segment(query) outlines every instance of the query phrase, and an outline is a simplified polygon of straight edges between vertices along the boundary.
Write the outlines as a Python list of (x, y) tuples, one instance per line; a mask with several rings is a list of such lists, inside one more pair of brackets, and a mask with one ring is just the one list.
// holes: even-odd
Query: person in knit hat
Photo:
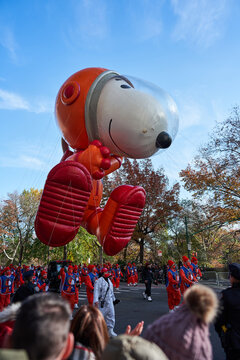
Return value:
[(168, 268), (166, 285), (168, 297), (168, 300), (169, 312), (173, 312), (175, 308), (179, 306), (181, 299), (181, 295), (179, 285), (179, 277), (175, 264), (173, 260), (168, 260)]
[(101, 360), (113, 360), (111, 359), (118, 360), (168, 360), (167, 356), (164, 353), (159, 347), (152, 343), (140, 337), (136, 336), (125, 335), (121, 335), (110, 340), (103, 353)]
[(186, 290), (191, 286), (193, 285), (196, 280), (190, 267), (190, 262), (187, 256), (182, 256), (183, 265), (182, 266), (180, 269), (179, 275), (180, 277), (180, 290), (182, 294), (183, 295)]
[(156, 320), (153, 324), (149, 325), (144, 335), (144, 338), (155, 343), (163, 350), (170, 360), (191, 360), (195, 359), (200, 360), (212, 360), (212, 349), (209, 337), (209, 325), (213, 320), (216, 315), (218, 307), (218, 302), (216, 294), (209, 287), (202, 285), (195, 285), (187, 290), (184, 295), (184, 304), (178, 309), (172, 313), (163, 316)]

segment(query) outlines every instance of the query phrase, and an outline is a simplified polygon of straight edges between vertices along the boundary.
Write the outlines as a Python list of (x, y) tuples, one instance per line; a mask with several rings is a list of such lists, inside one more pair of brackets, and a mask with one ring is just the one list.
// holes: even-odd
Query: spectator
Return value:
[(0, 313), (0, 348), (6, 348), (10, 347), (10, 342), (9, 340), (11, 336), (13, 329), (17, 313), (21, 305), (20, 303), (15, 303), (17, 304), (11, 304)]
[(153, 273), (152, 275), (151, 265), (148, 263), (146, 263), (145, 267), (144, 267), (142, 275), (144, 283), (146, 288), (144, 293), (143, 291), (143, 295), (144, 299), (146, 299), (151, 302), (152, 301), (151, 294), (151, 287), (153, 279)]
[(75, 345), (74, 350), (70, 358), (71, 360), (94, 359), (100, 360), (103, 351), (107, 344), (109, 340), (108, 330), (106, 323), (102, 314), (98, 309), (99, 308), (89, 305), (82, 305), (78, 311), (75, 315), (71, 325), (71, 331), (74, 335), (75, 341)]
[[(74, 350), (69, 360), (82, 360), (86, 359), (90, 360), (95, 359), (99, 360), (101, 357), (103, 351), (109, 341), (108, 329), (106, 323), (102, 314), (98, 309), (99, 308), (89, 305), (83, 305), (75, 315), (71, 325), (71, 331), (74, 335), (75, 341), (75, 345)], [(139, 336), (142, 332), (144, 323), (145, 322), (141, 321), (136, 326), (132, 331), (130, 324), (126, 327), (125, 334), (133, 336), (135, 335)]]
[(109, 343), (104, 351), (102, 356), (102, 360), (134, 360), (167, 360), (166, 356), (159, 347), (152, 343), (151, 343), (144, 339), (137, 336), (122, 335), (112, 339)]
[(23, 274), (24, 284), (19, 287), (13, 297), (12, 302), (15, 303), (20, 302), (24, 300), (29, 296), (33, 295), (35, 292), (35, 288), (32, 282), (32, 280), (34, 273), (31, 269)]
[(29, 359), (25, 351), (23, 350), (4, 349), (3, 349), (0, 349), (0, 360), (29, 360)]
[(194, 285), (185, 292), (184, 297), (185, 304), (174, 312), (161, 317), (148, 327), (144, 336), (148, 340), (154, 342), (163, 350), (170, 360), (184, 360), (188, 359), (207, 360), (212, 360), (212, 350), (209, 335), (209, 325), (215, 316), (216, 314), (218, 303), (215, 293), (208, 287), (201, 285)]
[(73, 334), (69, 332), (70, 324), (71, 311), (68, 303), (57, 295), (52, 293), (41, 293), (30, 297), (23, 302), (17, 316), (12, 335), (12, 348), (17, 349), (22, 349), (26, 351), (30, 360), (56, 360), (67, 359), (71, 353), (73, 348), (74, 340)]
[(240, 264), (234, 263), (229, 265), (230, 281), (231, 287), (226, 289), (222, 291), (220, 312), (215, 323), (215, 328), (219, 335), (228, 360), (235, 360), (240, 359)]

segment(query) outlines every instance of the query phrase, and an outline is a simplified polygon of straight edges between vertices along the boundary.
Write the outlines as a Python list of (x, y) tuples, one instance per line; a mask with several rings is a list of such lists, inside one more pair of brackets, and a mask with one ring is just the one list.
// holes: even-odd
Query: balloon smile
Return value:
[(123, 153), (130, 157), (131, 157), (131, 155), (122, 150), (116, 143), (113, 138), (111, 134), (111, 132), (112, 118), (109, 123), (109, 135), (112, 141), (117, 148)]

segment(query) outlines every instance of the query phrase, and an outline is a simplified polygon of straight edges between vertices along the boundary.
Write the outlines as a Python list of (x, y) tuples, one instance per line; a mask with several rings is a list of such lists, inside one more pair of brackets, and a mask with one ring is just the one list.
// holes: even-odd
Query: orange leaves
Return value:
[(222, 216), (224, 212), (226, 218), (231, 218), (231, 213), (240, 216), (240, 127), (240, 117), (239, 108), (235, 107), (232, 112), (231, 116), (223, 122), (218, 124), (214, 130), (207, 145), (200, 150), (198, 155), (194, 160), (193, 165), (188, 165), (188, 167), (180, 172), (180, 176), (184, 184), (185, 189), (192, 192), (194, 197), (200, 199), (204, 196), (205, 198), (213, 199), (215, 203), (216, 208), (221, 209), (218, 214)]

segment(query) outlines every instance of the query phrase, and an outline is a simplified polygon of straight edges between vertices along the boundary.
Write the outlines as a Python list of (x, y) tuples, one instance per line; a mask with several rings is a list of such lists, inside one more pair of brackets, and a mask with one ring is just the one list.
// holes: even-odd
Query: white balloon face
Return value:
[(131, 158), (141, 159), (149, 157), (156, 153), (160, 148), (156, 144), (157, 137), (161, 133), (168, 133), (168, 121), (167, 114), (160, 102), (150, 95), (132, 88), (122, 77), (116, 76), (108, 81), (104, 86), (100, 94), (97, 106), (97, 116), (96, 116), (98, 136), (99, 140), (110, 149), (112, 153)]

